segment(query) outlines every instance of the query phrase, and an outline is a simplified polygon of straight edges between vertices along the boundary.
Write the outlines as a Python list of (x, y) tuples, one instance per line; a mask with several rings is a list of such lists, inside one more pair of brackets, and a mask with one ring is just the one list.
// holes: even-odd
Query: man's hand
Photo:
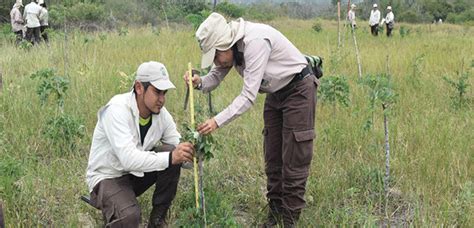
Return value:
[(176, 150), (175, 148), (172, 152), (172, 164), (175, 165), (180, 164), (184, 162), (191, 162), (193, 161), (194, 147), (191, 143), (187, 142), (185, 142), (177, 145)]
[[(198, 71), (193, 70), (193, 76), (192, 80), (193, 84), (193, 88), (196, 88), (200, 83), (201, 85), (201, 79), (199, 75)], [(184, 76), (183, 77), (184, 80), (186, 85), (188, 86), (189, 80), (189, 73), (190, 72), (186, 71)]]
[(206, 120), (204, 123), (200, 124), (197, 128), (197, 130), (199, 133), (204, 135), (212, 133), (212, 132), (218, 128), (218, 126), (214, 118), (213, 118)]

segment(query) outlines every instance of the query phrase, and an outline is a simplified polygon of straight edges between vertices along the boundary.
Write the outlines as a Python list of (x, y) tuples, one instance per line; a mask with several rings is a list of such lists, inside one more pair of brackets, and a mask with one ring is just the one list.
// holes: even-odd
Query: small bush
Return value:
[(66, 114), (62, 114), (62, 115), (49, 118), (44, 127), (42, 133), (45, 138), (49, 139), (52, 144), (57, 146), (63, 150), (67, 148), (71, 150), (75, 149), (77, 139), (83, 138), (85, 130), (85, 127), (82, 120), (77, 119), (72, 116)]
[(312, 28), (314, 31), (318, 33), (322, 31), (322, 29), (323, 31), (322, 26), (320, 21), (316, 21), (313, 25)]
[(219, 3), (216, 7), (216, 11), (223, 13), (231, 17), (237, 18), (242, 16), (243, 15), (245, 10), (237, 5), (233, 4), (229, 2), (221, 2), (223, 3)]
[(404, 26), (400, 26), (399, 32), (401, 37), (403, 38), (404, 37), (409, 35), (411, 31), (411, 29)]

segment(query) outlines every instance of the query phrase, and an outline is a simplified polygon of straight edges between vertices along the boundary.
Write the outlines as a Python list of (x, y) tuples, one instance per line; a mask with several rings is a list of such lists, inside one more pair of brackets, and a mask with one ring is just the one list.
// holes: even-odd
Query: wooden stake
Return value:
[[(195, 128), (194, 109), (193, 90), (192, 75), (193, 77), (192, 70), (192, 65), (190, 61), (188, 64), (189, 81), (188, 82), (189, 95), (190, 115), (191, 126), (194, 130)], [(194, 176), (195, 194), (196, 208), (198, 211), (200, 207), (199, 204), (199, 199), (198, 182), (199, 184), (198, 177), (198, 166), (197, 162), (196, 153), (193, 157)]]

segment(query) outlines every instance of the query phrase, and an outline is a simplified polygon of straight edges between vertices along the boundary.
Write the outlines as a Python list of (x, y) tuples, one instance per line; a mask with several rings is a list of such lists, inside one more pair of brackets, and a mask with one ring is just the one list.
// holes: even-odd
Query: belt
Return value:
[(280, 92), (280, 93), (285, 91), (292, 87), (292, 84), (302, 80), (309, 76), (313, 74), (313, 73), (310, 67), (308, 66), (306, 66), (300, 73), (296, 73), (291, 81), (285, 86), (276, 92)]
[(312, 70), (311, 69), (308, 64), (308, 66), (307, 66), (299, 73), (295, 74), (294, 78), (292, 79), (288, 85), (301, 80), (307, 77), (311, 74), (312, 74)]

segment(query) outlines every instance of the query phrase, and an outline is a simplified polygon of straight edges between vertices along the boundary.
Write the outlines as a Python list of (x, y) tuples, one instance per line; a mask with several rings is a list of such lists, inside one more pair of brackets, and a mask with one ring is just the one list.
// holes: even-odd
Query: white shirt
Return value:
[(50, 25), (48, 23), (49, 17), (48, 10), (46, 8), (42, 7), (42, 9), (41, 9), (39, 17), (41, 27), (42, 26), (46, 26)]
[(389, 11), (391, 12), (387, 13), (385, 20), (385, 23), (388, 24), (391, 22), (394, 22), (394, 15), (392, 11)]
[(372, 26), (378, 24), (379, 24), (380, 18), (380, 11), (377, 9), (373, 10), (371, 10), (369, 21), (369, 25)]
[(40, 27), (40, 25), (39, 18), (42, 7), (35, 3), (36, 2), (32, 2), (28, 4), (27, 4), (24, 9), (23, 17), (26, 22), (26, 26), (29, 28), (33, 28)]
[(352, 26), (353, 24), (353, 26), (357, 24), (356, 23), (355, 11), (351, 9), (348, 13), (348, 19)]
[(164, 152), (156, 153), (151, 151), (159, 142), (176, 146), (179, 142), (180, 136), (176, 129), (176, 125), (170, 113), (163, 107), (158, 115), (152, 115), (151, 125), (144, 139), (143, 145), (141, 144), (139, 124), (139, 114), (134, 92), (130, 92), (123, 94), (117, 95), (112, 98), (109, 103), (100, 109), (98, 113), (98, 121), (93, 134), (86, 176), (89, 192), (102, 180), (119, 177), (129, 173), (139, 177), (144, 176), (144, 172), (160, 171), (168, 168), (170, 152)]

